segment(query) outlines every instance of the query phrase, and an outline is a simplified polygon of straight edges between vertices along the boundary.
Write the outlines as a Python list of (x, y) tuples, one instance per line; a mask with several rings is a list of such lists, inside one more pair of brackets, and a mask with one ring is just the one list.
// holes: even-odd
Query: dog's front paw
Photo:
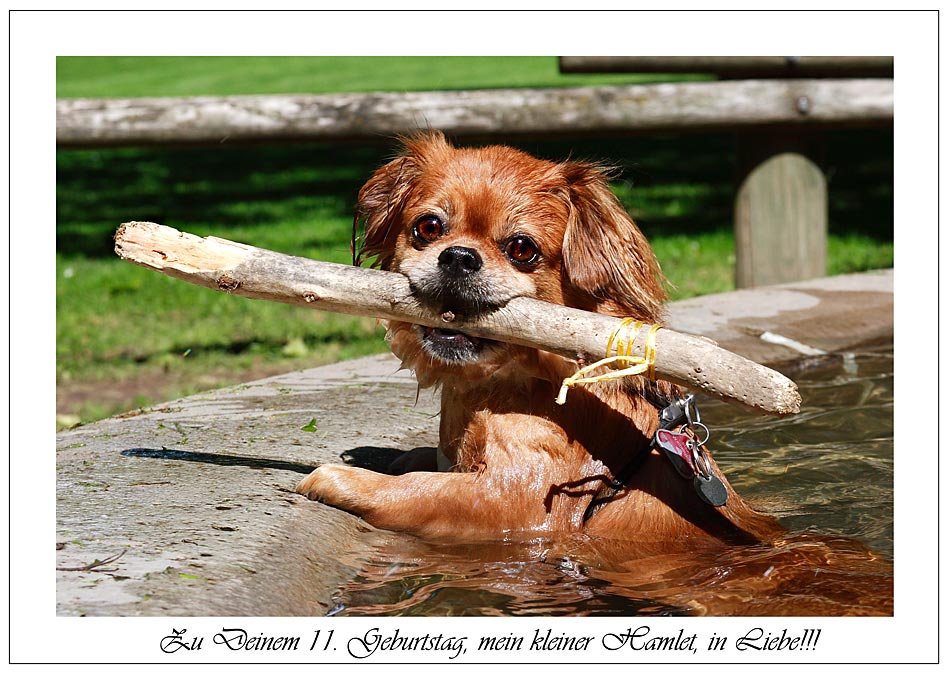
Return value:
[(314, 470), (297, 485), (296, 492), (309, 498), (332, 506), (358, 513), (362, 511), (366, 503), (362, 502), (366, 493), (373, 493), (372, 484), (366, 483), (374, 474), (362, 469), (340, 464), (322, 464)]
[(299, 482), (296, 488), (296, 492), (307, 497), (311, 500), (332, 503), (327, 501), (332, 499), (332, 495), (336, 490), (334, 474), (334, 465), (330, 464), (323, 464), (314, 469), (309, 475)]

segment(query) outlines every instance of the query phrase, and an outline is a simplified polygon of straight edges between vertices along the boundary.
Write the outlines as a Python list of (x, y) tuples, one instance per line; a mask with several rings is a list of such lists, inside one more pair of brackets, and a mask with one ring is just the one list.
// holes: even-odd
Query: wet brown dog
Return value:
[[(858, 543), (841, 539), (788, 535), (773, 518), (753, 511), (730, 486), (714, 462), (711, 469), (725, 485), (728, 497), (723, 507), (708, 505), (650, 442), (659, 426), (658, 409), (681, 394), (671, 385), (635, 377), (573, 390), (566, 406), (553, 402), (563, 379), (576, 371), (576, 363), (555, 355), (446, 330), (394, 322), (387, 329), (391, 348), (423, 386), (441, 385), (440, 447), (411, 451), (385, 474), (340, 464), (322, 464), (298, 485), (298, 493), (356, 514), (377, 527), (448, 542), (548, 540), (548, 553), (582, 559), (615, 585), (656, 600), (687, 606), (692, 613), (743, 614), (891, 614), (893, 607), (891, 566)], [(657, 323), (662, 321), (662, 278), (652, 248), (608, 188), (603, 170), (582, 162), (551, 163), (507, 147), (455, 149), (437, 132), (406, 139), (403, 154), (377, 171), (360, 191), (357, 218), (366, 222), (361, 259), (374, 259), (374, 266), (406, 275), (416, 296), (435, 312), (470, 318), (497, 309), (514, 297), (526, 296), (581, 309)]]
[[(593, 536), (667, 545), (761, 541), (783, 533), (772, 519), (753, 512), (727, 484), (728, 502), (717, 509), (699, 499), (690, 481), (678, 477), (668, 460), (648, 447), (658, 425), (657, 400), (671, 400), (679, 393), (668, 384), (639, 380), (576, 389), (565, 407), (553, 403), (562, 380), (576, 370), (576, 363), (555, 355), (445, 330), (395, 322), (387, 330), (392, 351), (414, 372), (421, 386), (442, 385), (440, 444), (438, 456), (414, 455), (389, 476), (345, 465), (323, 464), (299, 484), (298, 492), (357, 514), (378, 527), (442, 539), (490, 539), (583, 532)], [(358, 213), (367, 229), (361, 255), (382, 268), (406, 275), (416, 296), (435, 311), (468, 318), (497, 309), (514, 297), (526, 296), (586, 310), (660, 323), (664, 296), (659, 267), (649, 244), (608, 188), (603, 171), (588, 163), (543, 161), (509, 147), (455, 149), (437, 132), (406, 140), (404, 154), (377, 171), (359, 193)], [(639, 456), (636, 471), (594, 511), (590, 503)]]

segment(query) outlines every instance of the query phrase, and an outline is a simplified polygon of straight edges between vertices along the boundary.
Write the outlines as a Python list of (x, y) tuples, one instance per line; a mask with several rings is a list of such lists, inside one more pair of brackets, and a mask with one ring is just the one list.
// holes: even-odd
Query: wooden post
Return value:
[(740, 175), (740, 186), (735, 200), (736, 284), (738, 289), (791, 282), (824, 276), (826, 272), (827, 229), (828, 225), (827, 182), (823, 172), (812, 158), (820, 157), (818, 139), (813, 136), (800, 136), (751, 134), (740, 136), (737, 156)]

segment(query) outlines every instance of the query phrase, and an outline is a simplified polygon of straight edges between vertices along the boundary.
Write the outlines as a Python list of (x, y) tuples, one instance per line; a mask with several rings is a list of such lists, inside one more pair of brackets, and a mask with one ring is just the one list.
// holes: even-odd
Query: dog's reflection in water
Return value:
[(326, 608), (329, 613), (347, 615), (454, 616), (458, 615), (583, 616), (702, 616), (891, 615), (893, 582), (890, 565), (864, 546), (846, 538), (790, 535), (768, 545), (724, 545), (718, 548), (655, 549), (637, 543), (596, 540), (584, 536), (491, 543), (457, 544), (431, 542), (396, 534), (370, 558), (354, 560), (361, 568), (358, 578), (344, 586)]

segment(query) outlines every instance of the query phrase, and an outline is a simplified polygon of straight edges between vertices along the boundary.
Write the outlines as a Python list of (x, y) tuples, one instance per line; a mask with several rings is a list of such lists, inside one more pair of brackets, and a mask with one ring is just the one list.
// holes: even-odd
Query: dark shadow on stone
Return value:
[(388, 474), (391, 466), (396, 460), (408, 454), (411, 450), (407, 450), (370, 446), (360, 446), (343, 452), (341, 457), (346, 464)]
[(133, 448), (120, 451), (121, 455), (131, 457), (210, 463), (215, 465), (248, 467), (252, 469), (276, 469), (308, 474), (313, 470), (314, 466), (306, 465), (284, 461), (251, 457), (166, 449)]

